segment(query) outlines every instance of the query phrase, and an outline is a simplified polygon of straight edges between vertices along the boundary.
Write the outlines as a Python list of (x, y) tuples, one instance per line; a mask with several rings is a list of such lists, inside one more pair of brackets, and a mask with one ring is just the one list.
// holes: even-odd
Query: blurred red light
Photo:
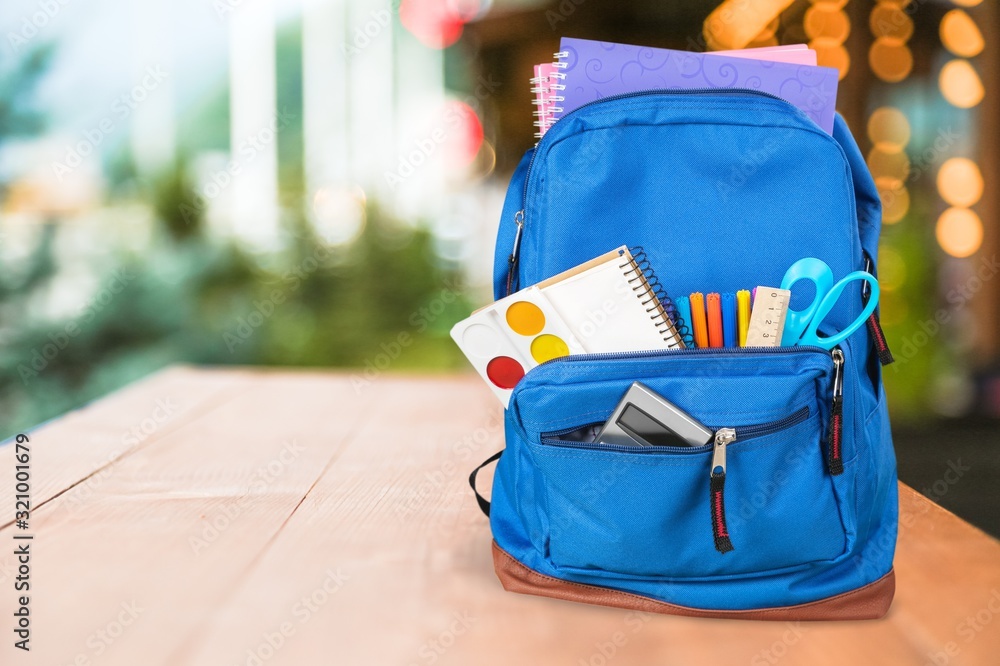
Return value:
[(445, 103), (444, 116), (450, 134), (455, 138), (448, 142), (448, 156), (450, 164), (457, 167), (465, 167), (472, 163), (481, 148), (484, 138), (484, 132), (482, 123), (474, 109), (469, 104), (456, 100)]
[(478, 12), (479, 0), (402, 0), (399, 10), (400, 21), (419, 41), (428, 47), (442, 49), (454, 44), (462, 34), (464, 23)]

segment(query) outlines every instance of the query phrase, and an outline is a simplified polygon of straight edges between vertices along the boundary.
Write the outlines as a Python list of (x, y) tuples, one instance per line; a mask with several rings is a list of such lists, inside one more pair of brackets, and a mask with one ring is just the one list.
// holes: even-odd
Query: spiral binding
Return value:
[(686, 348), (685, 340), (690, 340), (691, 333), (666, 290), (660, 282), (652, 267), (645, 251), (641, 246), (629, 248), (631, 256), (628, 262), (619, 266), (628, 269), (624, 275), (635, 274), (627, 279), (629, 284), (635, 283), (632, 288), (642, 300), (642, 305), (646, 307), (646, 313), (652, 313), (649, 318), (656, 323), (658, 332), (665, 341), (671, 343), (668, 348)]
[(569, 57), (568, 51), (554, 54), (555, 61), (536, 66), (535, 71), (536, 75), (530, 79), (531, 87), (531, 93), (536, 96), (531, 102), (536, 108), (533, 112), (533, 124), (537, 129), (534, 137), (539, 140), (564, 111), (564, 107), (560, 104), (566, 100), (563, 92), (566, 88), (565, 83), (560, 83), (566, 79), (566, 73), (558, 70), (566, 69), (567, 63), (560, 61)]
[(534, 120), (533, 124), (537, 129), (534, 137), (539, 140), (554, 122), (553, 113), (562, 111), (562, 107), (557, 104), (563, 101), (564, 97), (554, 93), (566, 87), (554, 82), (554, 70), (550, 70), (548, 65), (538, 65), (536, 69), (536, 76), (530, 79), (531, 87), (531, 93), (536, 96), (531, 103), (536, 107), (533, 113)]

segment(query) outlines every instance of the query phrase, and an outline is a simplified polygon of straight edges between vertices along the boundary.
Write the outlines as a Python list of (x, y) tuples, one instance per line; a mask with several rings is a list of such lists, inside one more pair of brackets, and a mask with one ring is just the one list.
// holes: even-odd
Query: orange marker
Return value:
[(690, 294), (689, 301), (691, 312), (691, 323), (696, 347), (701, 348), (705, 348), (709, 346), (709, 340), (706, 316), (704, 296), (701, 292), (695, 292)]
[(719, 348), (724, 347), (724, 335), (722, 315), (720, 293), (709, 293), (706, 298), (707, 310), (708, 347)]

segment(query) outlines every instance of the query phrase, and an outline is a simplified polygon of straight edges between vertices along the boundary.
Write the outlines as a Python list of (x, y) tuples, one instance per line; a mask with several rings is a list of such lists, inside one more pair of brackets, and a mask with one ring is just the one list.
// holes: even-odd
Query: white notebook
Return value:
[(536, 285), (582, 346), (589, 353), (622, 352), (685, 347), (667, 311), (669, 300), (666, 294), (658, 294), (649, 282), (652, 275), (641, 256), (637, 260), (625, 245), (615, 250)]

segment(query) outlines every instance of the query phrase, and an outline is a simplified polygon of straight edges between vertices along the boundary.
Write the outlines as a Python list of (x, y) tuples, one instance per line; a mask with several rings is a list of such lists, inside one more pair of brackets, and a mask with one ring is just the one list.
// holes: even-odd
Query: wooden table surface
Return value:
[[(883, 621), (803, 624), (708, 620), (632, 613), (504, 592), (492, 571), (489, 528), (465, 481), (471, 468), (503, 445), (499, 406), (477, 377), (378, 377), (369, 381), (348, 374), (174, 367), (29, 432), (34, 506), (27, 532), (12, 524), (14, 445), (0, 446), (0, 627), (2, 664), (253, 665), (564, 664), (568, 666), (618, 664), (1000, 664), (1000, 543), (902, 485), (901, 528), (896, 560), (897, 590), (894, 606)], [(31, 653), (13, 649), (14, 534), (31, 534)]]

